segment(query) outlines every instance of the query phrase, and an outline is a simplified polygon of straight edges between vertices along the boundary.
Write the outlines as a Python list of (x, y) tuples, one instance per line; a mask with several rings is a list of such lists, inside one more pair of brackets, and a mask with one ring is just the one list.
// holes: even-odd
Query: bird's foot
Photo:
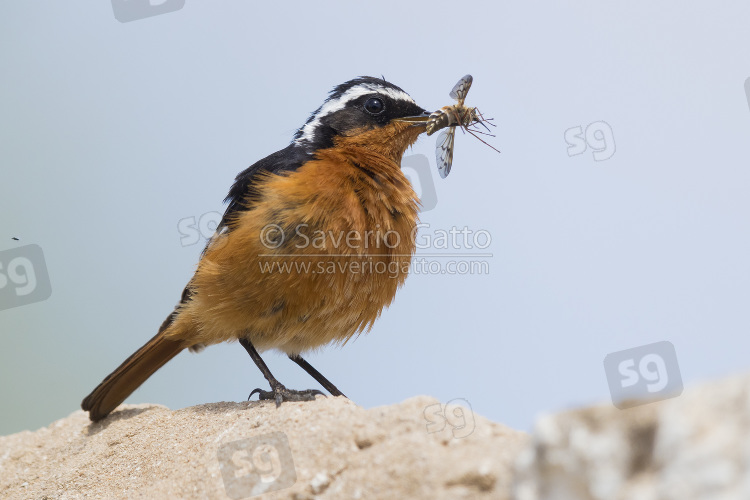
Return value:
[(273, 400), (276, 402), (276, 406), (279, 407), (283, 401), (297, 402), (302, 401), (314, 401), (316, 395), (326, 395), (319, 390), (310, 389), (301, 391), (288, 389), (280, 383), (272, 385), (272, 391), (265, 391), (257, 388), (252, 391), (248, 397), (248, 401), (256, 392), (259, 396), (259, 400)]

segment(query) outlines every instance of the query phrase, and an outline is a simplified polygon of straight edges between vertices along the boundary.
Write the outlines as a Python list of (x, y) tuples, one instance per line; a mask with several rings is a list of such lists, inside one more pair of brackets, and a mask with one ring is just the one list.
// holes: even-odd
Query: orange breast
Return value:
[(291, 173), (261, 177), (254, 185), (257, 194), (249, 210), (240, 212), (231, 231), (217, 238), (207, 250), (192, 281), (193, 299), (183, 306), (167, 336), (184, 340), (186, 345), (209, 344), (246, 337), (260, 350), (275, 348), (293, 354), (334, 342), (345, 342), (354, 335), (370, 328), (385, 306), (389, 305), (406, 278), (411, 257), (415, 249), (414, 239), (418, 217), (418, 198), (400, 168), (400, 159), (406, 146), (414, 142), (420, 132), (398, 128), (394, 130), (381, 130), (404, 142), (390, 141), (387, 149), (366, 146), (367, 133), (337, 141), (336, 147), (319, 152), (316, 158)]

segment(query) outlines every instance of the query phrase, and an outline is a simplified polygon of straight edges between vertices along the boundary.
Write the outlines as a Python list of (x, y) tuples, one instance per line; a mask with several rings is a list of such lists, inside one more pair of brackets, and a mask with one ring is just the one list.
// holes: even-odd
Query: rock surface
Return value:
[(710, 383), (685, 391), (682, 396), (624, 410), (606, 406), (577, 410), (541, 418), (536, 425), (531, 441), (519, 458), (514, 496), (519, 500), (750, 500), (750, 376), (741, 376)]
[(250, 498), (263, 494), (262, 499), (285, 499), (510, 498), (512, 464), (528, 436), (452, 405), (448, 407), (429, 397), (416, 397), (397, 405), (364, 410), (345, 398), (319, 398), (313, 403), (283, 403), (278, 410), (272, 402), (207, 404), (175, 411), (156, 405), (124, 405), (101, 423), (91, 424), (82, 410), (35, 432), (23, 432), (0, 438), (0, 498)]
[(127, 498), (408, 499), (613, 500), (750, 500), (750, 375), (714, 382), (685, 391), (681, 397), (620, 410), (608, 404), (540, 418), (532, 437), (490, 421), (454, 404), (445, 405), (429, 397), (417, 397), (396, 405), (365, 410), (343, 398), (320, 398), (311, 403), (285, 403), (278, 409), (270, 402), (208, 404), (175, 411), (152, 405), (124, 406), (101, 423), (91, 424), (81, 411), (40, 430), (0, 437), (0, 498)]

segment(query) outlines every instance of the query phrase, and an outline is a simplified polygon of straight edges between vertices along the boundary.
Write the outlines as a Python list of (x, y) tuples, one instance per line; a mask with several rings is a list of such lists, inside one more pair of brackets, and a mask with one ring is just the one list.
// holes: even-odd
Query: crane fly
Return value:
[[(431, 135), (441, 129), (445, 129), (438, 136), (435, 146), (435, 157), (437, 161), (438, 171), (443, 179), (447, 178), (453, 164), (453, 146), (456, 140), (456, 127), (460, 127), (464, 131), (469, 133), (499, 153), (500, 151), (483, 140), (478, 134), (488, 135), (492, 137), (486, 124), (492, 125), (492, 118), (484, 118), (478, 108), (465, 107), (464, 102), (474, 80), (471, 75), (466, 75), (458, 81), (448, 95), (458, 102), (450, 106), (444, 106), (430, 115), (427, 124), (427, 135)], [(484, 132), (471, 127), (480, 123), (488, 132)]]
[[(426, 117), (412, 117), (398, 120), (412, 122), (416, 124), (426, 123), (426, 132), (428, 136), (442, 129), (446, 129), (438, 135), (436, 143), (436, 157), (438, 170), (442, 178), (446, 178), (450, 172), (452, 164), (456, 127), (460, 127), (464, 132), (469, 133), (482, 142), (499, 153), (500, 151), (482, 139), (478, 134), (496, 137), (489, 132), (487, 125), (496, 126), (491, 123), (492, 118), (484, 118), (480, 111), (475, 107), (468, 107), (464, 105), (465, 100), (474, 78), (467, 74), (458, 81), (449, 94), (451, 98), (457, 100), (456, 104), (445, 106)], [(477, 128), (478, 123), (482, 125), (488, 132), (481, 131)]]
[[(500, 152), (481, 138), (477, 134), (488, 135), (494, 137), (490, 132), (486, 124), (494, 126), (491, 122), (492, 119), (485, 119), (477, 107), (468, 107), (464, 105), (465, 100), (473, 81), (472, 75), (466, 75), (458, 81), (449, 94), (449, 96), (457, 101), (455, 105), (445, 106), (431, 114), (428, 120), (426, 130), (428, 136), (439, 130), (444, 129), (438, 136), (436, 143), (436, 157), (438, 170), (442, 178), (446, 178), (450, 172), (452, 165), (456, 127), (460, 127), (464, 131), (469, 133), (494, 150)], [(483, 125), (488, 132), (483, 132), (473, 127), (478, 124)]]

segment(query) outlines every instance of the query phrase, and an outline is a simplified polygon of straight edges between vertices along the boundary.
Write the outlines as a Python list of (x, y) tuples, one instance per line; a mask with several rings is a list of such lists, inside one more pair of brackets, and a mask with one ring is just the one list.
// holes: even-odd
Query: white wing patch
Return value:
[(399, 100), (411, 103), (416, 104), (414, 100), (406, 93), (392, 88), (369, 83), (364, 83), (351, 88), (337, 98), (325, 102), (308, 123), (303, 126), (301, 136), (294, 142), (299, 144), (305, 141), (310, 142), (312, 141), (315, 130), (319, 124), (322, 117), (344, 108), (347, 103), (359, 97), (372, 93), (377, 93), (385, 95), (395, 100)]

